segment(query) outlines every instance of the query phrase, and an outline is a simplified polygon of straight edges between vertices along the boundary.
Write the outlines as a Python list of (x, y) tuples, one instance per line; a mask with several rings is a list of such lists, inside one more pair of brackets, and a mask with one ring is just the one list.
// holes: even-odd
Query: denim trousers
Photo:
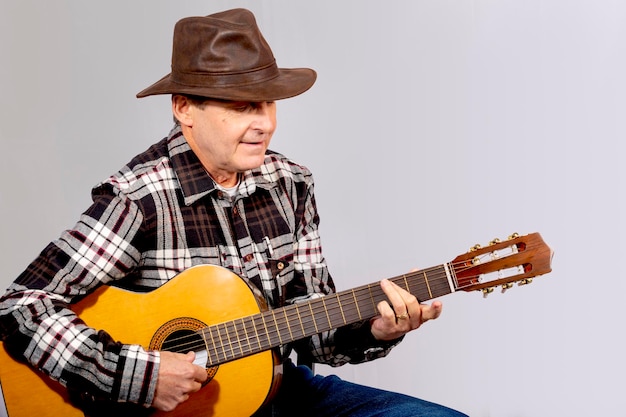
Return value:
[(289, 361), (284, 364), (283, 380), (278, 394), (271, 406), (256, 413), (253, 417), (412, 417), (468, 417), (464, 414), (437, 404), (401, 394), (356, 384), (343, 380), (336, 376), (327, 376), (315, 375), (307, 366), (296, 366)]

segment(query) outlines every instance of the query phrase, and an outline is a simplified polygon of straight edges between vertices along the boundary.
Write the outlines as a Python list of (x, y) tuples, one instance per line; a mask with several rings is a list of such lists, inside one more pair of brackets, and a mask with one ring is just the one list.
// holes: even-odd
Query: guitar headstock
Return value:
[(533, 277), (551, 272), (551, 263), (553, 252), (544, 242), (539, 233), (528, 234), (521, 237), (517, 234), (512, 235), (505, 241), (495, 239), (484, 247), (477, 245), (471, 248), (469, 252), (459, 256), (452, 261), (451, 265), (456, 277), (457, 290), (469, 291), (482, 290), (485, 296), (494, 290), (494, 288), (500, 286), (503, 292), (512, 287), (516, 281), (520, 286), (532, 282)]

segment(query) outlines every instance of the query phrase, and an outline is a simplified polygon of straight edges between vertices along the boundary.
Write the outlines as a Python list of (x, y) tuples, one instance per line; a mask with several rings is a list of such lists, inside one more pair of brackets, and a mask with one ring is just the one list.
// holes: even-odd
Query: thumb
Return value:
[(185, 360), (190, 363), (193, 363), (195, 359), (195, 353), (194, 351), (190, 351), (186, 354), (185, 355)]

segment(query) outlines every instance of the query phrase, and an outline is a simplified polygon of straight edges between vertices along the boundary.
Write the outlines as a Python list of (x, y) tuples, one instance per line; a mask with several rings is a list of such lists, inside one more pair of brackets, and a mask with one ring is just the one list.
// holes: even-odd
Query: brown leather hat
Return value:
[(234, 9), (202, 17), (190, 17), (179, 20), (174, 28), (171, 73), (137, 94), (138, 98), (154, 95), (179, 93), (226, 100), (261, 101), (272, 101), (292, 97), (304, 92), (312, 86), (316, 79), (316, 74), (314, 70), (306, 68), (286, 69), (278, 68), (270, 47), (260, 32), (253, 14), (245, 9)]

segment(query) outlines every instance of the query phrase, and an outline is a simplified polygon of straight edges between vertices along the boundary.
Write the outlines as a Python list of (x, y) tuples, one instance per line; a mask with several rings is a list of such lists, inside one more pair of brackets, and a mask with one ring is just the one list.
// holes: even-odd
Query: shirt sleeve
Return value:
[(140, 253), (133, 243), (141, 228), (142, 214), (135, 204), (122, 195), (104, 192), (94, 193), (94, 202), (82, 216), (73, 229), (65, 231), (59, 239), (49, 244), (8, 289), (0, 301), (0, 335), (9, 351), (68, 388), (93, 398), (134, 403), (148, 406), (152, 403), (158, 371), (159, 354), (135, 345), (126, 345), (114, 340), (104, 331), (88, 327), (71, 309), (71, 304), (101, 285), (110, 283), (129, 275), (140, 261)]
[[(339, 366), (349, 363), (354, 364), (372, 360), (386, 356), (403, 338), (392, 341), (378, 341), (372, 335), (369, 319), (361, 322), (324, 332), (295, 343), (294, 347), (298, 354), (307, 361), (322, 363), (332, 366)], [(330, 294), (335, 292), (335, 287), (322, 254), (321, 243), (319, 232), (319, 219), (313, 189), (313, 179), (309, 175), (309, 184), (304, 201), (303, 207), (298, 216), (300, 220), (297, 234), (295, 256), (296, 273), (301, 274), (302, 280), (306, 283), (307, 295), (291, 301), (298, 302)]]

